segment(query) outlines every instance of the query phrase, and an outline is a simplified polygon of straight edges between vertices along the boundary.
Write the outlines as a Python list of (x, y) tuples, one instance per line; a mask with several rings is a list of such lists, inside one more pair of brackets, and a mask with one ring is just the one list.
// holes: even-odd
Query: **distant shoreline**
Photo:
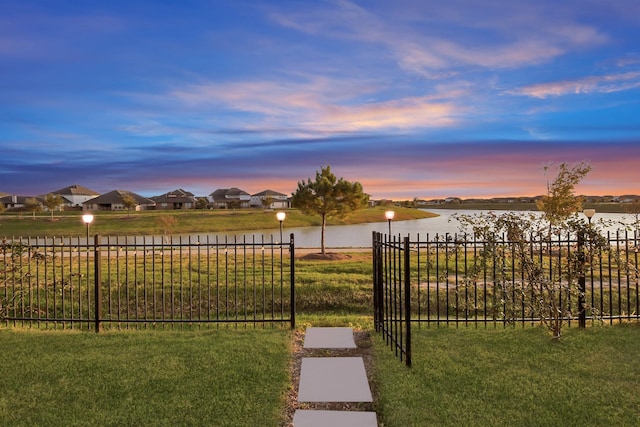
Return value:
[[(420, 209), (428, 210), (433, 209), (462, 210), (500, 210), (523, 211), (538, 211), (535, 203), (530, 203), (516, 202), (512, 203), (504, 202), (462, 202), (460, 203), (428, 204), (419, 206)], [(630, 203), (608, 202), (606, 203), (585, 203), (583, 208), (594, 208), (597, 212), (608, 213), (629, 213), (625, 210), (625, 206), (629, 206)]]

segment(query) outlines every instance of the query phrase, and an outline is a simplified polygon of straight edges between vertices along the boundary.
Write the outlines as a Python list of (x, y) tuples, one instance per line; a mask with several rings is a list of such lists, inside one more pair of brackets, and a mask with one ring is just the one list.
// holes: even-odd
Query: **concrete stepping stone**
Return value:
[(375, 412), (354, 411), (339, 411), (317, 410), (296, 410), (293, 419), (293, 427), (325, 427), (329, 426), (334, 427), (377, 427), (377, 420)]
[(319, 357), (317, 358), (302, 358), (298, 395), (298, 402), (372, 402), (373, 400), (366, 373), (363, 357)]
[(352, 328), (344, 327), (310, 327), (306, 329), (303, 348), (310, 349), (347, 349), (356, 348)]

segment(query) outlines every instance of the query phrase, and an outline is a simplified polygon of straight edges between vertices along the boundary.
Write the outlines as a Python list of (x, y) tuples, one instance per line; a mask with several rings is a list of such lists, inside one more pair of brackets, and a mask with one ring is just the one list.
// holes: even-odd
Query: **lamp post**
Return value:
[(277, 211), (276, 217), (279, 222), (280, 226), (280, 242), (282, 245), (283, 233), (283, 222), (286, 216), (286, 213), (282, 211), (278, 212)]
[(590, 226), (591, 224), (591, 220), (594, 215), (595, 215), (596, 211), (595, 209), (585, 209), (584, 208), (583, 213), (587, 218), (589, 223)]
[(385, 218), (388, 220), (389, 236), (391, 236), (391, 221), (393, 220), (395, 213), (393, 210), (389, 210), (385, 211)]
[[(94, 217), (91, 213), (87, 213), (82, 215), (82, 220), (86, 225), (86, 273), (87, 295), (87, 304), (89, 303), (90, 293), (90, 281), (89, 277), (90, 265), (90, 254), (89, 229)], [(95, 296), (95, 324), (96, 332), (100, 331), (99, 330), (99, 320), (100, 304), (98, 286), (98, 280), (97, 270), (94, 271), (95, 277), (94, 276)], [(97, 262), (97, 255), (94, 260)]]
[(86, 239), (87, 248), (89, 245), (89, 228), (94, 218), (95, 217), (91, 214), (87, 213), (87, 214), (82, 215), (82, 220), (86, 225)]

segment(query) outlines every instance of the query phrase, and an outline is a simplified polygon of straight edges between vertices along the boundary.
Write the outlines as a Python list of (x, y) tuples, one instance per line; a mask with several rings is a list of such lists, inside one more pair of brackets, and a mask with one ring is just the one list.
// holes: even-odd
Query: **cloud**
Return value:
[(367, 3), (362, 6), (343, 0), (329, 3), (327, 7), (317, 7), (307, 10), (273, 11), (270, 16), (278, 25), (318, 37), (382, 46), (374, 50), (395, 59), (398, 67), (410, 73), (432, 78), (450, 77), (462, 68), (473, 67), (504, 69), (543, 63), (572, 51), (603, 45), (609, 38), (593, 26), (574, 22), (574, 14), (567, 13), (567, 7), (554, 3), (549, 4), (537, 3), (533, 6), (519, 2), (482, 3), (481, 6), (458, 1), (436, 2), (395, 2), (384, 5)]
[[(413, 129), (452, 126), (462, 109), (446, 99), (450, 96), (459, 97), (460, 90), (429, 96), (409, 96), (386, 100), (371, 100), (363, 102), (363, 98), (376, 96), (381, 87), (371, 83), (346, 79), (333, 79), (322, 76), (314, 76), (300, 81), (286, 80), (233, 82), (229, 83), (211, 83), (193, 84), (172, 91), (167, 95), (176, 101), (193, 108), (224, 108), (229, 112), (240, 112), (261, 116), (262, 123), (245, 124), (246, 127), (260, 127), (283, 128), (294, 123), (296, 128), (313, 133), (367, 131), (374, 130)], [(245, 120), (240, 116), (238, 126)]]
[(571, 80), (554, 82), (531, 85), (505, 92), (512, 95), (520, 95), (542, 99), (554, 96), (561, 96), (575, 94), (608, 93), (616, 92), (640, 88), (640, 72), (625, 72), (627, 73), (612, 74), (600, 76), (591, 76), (576, 80)]

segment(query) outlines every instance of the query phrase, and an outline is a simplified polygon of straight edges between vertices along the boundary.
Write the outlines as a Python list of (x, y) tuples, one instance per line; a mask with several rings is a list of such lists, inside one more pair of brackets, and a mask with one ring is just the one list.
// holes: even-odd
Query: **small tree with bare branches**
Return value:
[[(512, 297), (516, 295), (549, 330), (555, 338), (559, 338), (565, 325), (587, 307), (575, 303), (584, 299), (584, 291), (579, 288), (579, 278), (583, 278), (600, 251), (609, 249), (609, 244), (597, 227), (578, 217), (577, 213), (582, 210), (582, 201), (575, 193), (575, 187), (591, 169), (587, 163), (580, 163), (573, 167), (563, 163), (558, 166), (556, 176), (547, 186), (547, 195), (537, 204), (543, 215), (515, 213), (510, 212), (498, 214), (493, 212), (477, 215), (455, 215), (464, 229), (473, 229), (475, 239), (485, 242), (477, 263), (468, 274), (465, 283), (471, 285), (483, 271), (492, 271), (494, 275), (494, 293), (499, 296), (500, 306), (504, 308), (501, 314), (507, 322), (519, 311), (509, 309)], [(578, 236), (578, 250), (554, 249), (554, 236)], [(550, 250), (564, 251), (562, 256), (550, 256)], [(516, 266), (521, 273), (517, 281), (513, 274)], [(533, 243), (540, 246), (538, 250), (533, 250)], [(540, 253), (549, 255), (544, 258)]]

